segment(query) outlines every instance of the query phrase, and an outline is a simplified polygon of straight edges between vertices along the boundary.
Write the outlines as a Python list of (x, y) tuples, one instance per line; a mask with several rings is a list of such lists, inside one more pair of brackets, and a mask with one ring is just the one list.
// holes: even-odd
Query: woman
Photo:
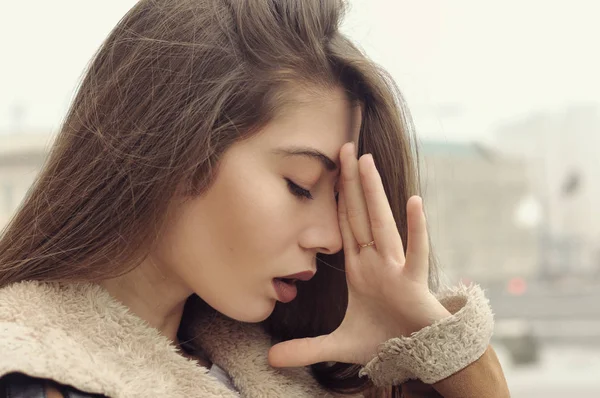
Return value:
[(14, 396), (207, 397), (240, 395), (244, 397), (391, 396), (422, 397), (508, 397), (502, 370), (489, 344), (494, 319), (479, 287), (460, 287), (436, 294), (435, 270), (429, 255), (427, 230), (417, 187), (416, 157), (409, 118), (392, 81), (337, 30), (344, 6), (339, 1), (223, 0), (141, 0), (117, 25), (91, 63), (42, 172), (0, 241), (0, 372), (5, 390)]

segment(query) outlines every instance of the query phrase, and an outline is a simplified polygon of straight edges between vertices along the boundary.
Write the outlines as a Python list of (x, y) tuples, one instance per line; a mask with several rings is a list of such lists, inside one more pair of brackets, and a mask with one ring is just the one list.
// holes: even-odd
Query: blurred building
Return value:
[(600, 271), (600, 212), (597, 207), (600, 202), (600, 158), (598, 151), (600, 147), (600, 109), (594, 105), (580, 105), (553, 112), (539, 113), (503, 126), (497, 130), (498, 148), (505, 153), (515, 154), (525, 158), (531, 163), (529, 178), (535, 190), (535, 194), (542, 206), (543, 214), (541, 226), (542, 240), (542, 270), (545, 275), (551, 277), (571, 275), (586, 278), (592, 275), (597, 276)]
[(536, 274), (538, 265), (538, 247), (539, 241), (535, 224), (535, 215), (528, 217), (528, 212), (536, 211), (528, 209), (531, 192), (526, 161), (515, 157), (504, 156), (495, 151), (477, 144), (465, 143), (425, 142), (421, 145), (421, 162), (423, 195), (433, 247), (446, 276), (452, 281), (463, 279), (489, 284), (504, 283), (513, 278), (531, 278)]
[(44, 161), (51, 139), (51, 134), (15, 133), (0, 134), (0, 230), (4, 227), (19, 205), (33, 182)]

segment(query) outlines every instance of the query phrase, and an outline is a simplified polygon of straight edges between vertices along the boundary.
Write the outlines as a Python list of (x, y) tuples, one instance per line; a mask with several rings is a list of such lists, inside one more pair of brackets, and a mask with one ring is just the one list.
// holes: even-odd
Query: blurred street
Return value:
[(502, 362), (510, 389), (513, 398), (563, 398), (567, 397), (588, 398), (600, 398), (600, 345), (592, 347), (562, 346), (546, 346), (542, 348), (540, 362), (531, 366), (512, 366), (507, 354), (500, 345), (495, 347)]
[[(564, 397), (593, 398), (600, 397), (600, 308), (597, 304), (600, 300), (600, 287), (594, 281), (581, 281), (560, 283), (530, 283), (527, 290), (521, 294), (509, 294), (492, 288), (488, 292), (496, 316), (495, 347), (502, 362), (513, 398), (560, 398)], [(529, 349), (536, 354), (528, 359), (536, 357), (533, 363), (517, 364), (514, 353), (525, 354), (519, 358), (527, 358)], [(519, 337), (530, 336), (533, 340), (522, 340), (519, 345)]]

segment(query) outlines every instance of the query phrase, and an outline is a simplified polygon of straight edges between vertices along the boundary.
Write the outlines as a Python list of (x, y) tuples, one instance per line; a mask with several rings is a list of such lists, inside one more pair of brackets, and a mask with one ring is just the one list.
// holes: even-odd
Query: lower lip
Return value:
[(287, 303), (292, 301), (297, 295), (297, 287), (293, 284), (284, 282), (278, 279), (273, 279), (273, 285), (279, 301), (283, 303)]

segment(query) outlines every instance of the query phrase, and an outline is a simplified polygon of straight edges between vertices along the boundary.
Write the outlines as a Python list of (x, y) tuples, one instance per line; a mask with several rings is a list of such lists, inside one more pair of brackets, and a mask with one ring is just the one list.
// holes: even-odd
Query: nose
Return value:
[(333, 254), (339, 252), (342, 248), (342, 238), (338, 220), (337, 203), (333, 200), (332, 203), (319, 209), (310, 215), (310, 220), (308, 226), (305, 230), (301, 242), (301, 246), (308, 249), (315, 250), (320, 253), (327, 254)]

